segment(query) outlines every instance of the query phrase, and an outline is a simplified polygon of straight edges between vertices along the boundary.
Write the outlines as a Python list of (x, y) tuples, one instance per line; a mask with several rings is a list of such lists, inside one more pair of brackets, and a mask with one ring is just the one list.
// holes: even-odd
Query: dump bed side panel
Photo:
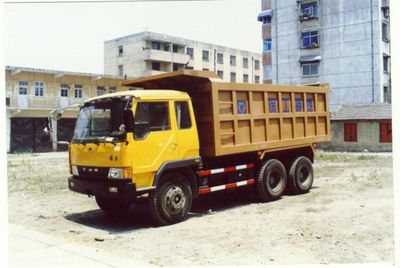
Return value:
[(319, 142), (330, 141), (330, 132), (328, 86), (295, 86), (260, 84), (226, 83), (217, 77), (214, 73), (205, 71), (182, 70), (174, 72), (122, 82), (123, 85), (139, 87), (149, 89), (172, 89), (187, 92), (191, 97), (195, 113), (200, 144), (200, 154), (204, 157), (210, 157), (269, 150), (281, 150), (304, 146)]
[(329, 105), (327, 86), (289, 86), (248, 84), (218, 83), (212, 83), (214, 119), (215, 156), (255, 151), (291, 148), (329, 140), (330, 126), (328, 109)]

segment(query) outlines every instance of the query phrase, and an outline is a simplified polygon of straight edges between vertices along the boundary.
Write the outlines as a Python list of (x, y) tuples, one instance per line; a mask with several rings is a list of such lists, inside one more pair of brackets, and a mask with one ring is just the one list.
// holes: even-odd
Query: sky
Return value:
[(234, 0), (226, 1), (174, 1), (94, 3), (52, 3), (40, 4), (30, 3), (26, 4), (9, 3), (4, 5), (4, 35), (5, 65), (71, 71), (98, 73), (103, 73), (103, 41), (108, 40), (142, 31), (150, 31), (256, 52), (262, 53), (261, 23), (257, 21), (257, 16), (261, 9), (261, 0)]

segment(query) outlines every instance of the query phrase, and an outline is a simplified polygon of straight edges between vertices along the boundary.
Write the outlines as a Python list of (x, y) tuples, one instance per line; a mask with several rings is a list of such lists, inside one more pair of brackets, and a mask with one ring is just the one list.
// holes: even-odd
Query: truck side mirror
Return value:
[(128, 109), (123, 111), (123, 120), (125, 127), (125, 131), (128, 132), (134, 132), (135, 122), (134, 123), (134, 118), (132, 110)]

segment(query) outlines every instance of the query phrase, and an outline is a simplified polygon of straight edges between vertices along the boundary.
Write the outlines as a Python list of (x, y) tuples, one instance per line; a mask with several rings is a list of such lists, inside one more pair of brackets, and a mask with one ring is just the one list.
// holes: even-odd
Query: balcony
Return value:
[(41, 97), (21, 95), (18, 96), (12, 95), (6, 97), (7, 103), (7, 107), (12, 108), (42, 109), (62, 108), (70, 105), (83, 103), (86, 98), (63, 97), (53, 96), (45, 96)]
[(163, 74), (167, 72), (169, 71), (163, 71), (159, 70), (161, 71), (153, 70), (145, 70), (147, 71), (143, 71), (141, 76), (144, 77), (155, 75)]
[(181, 64), (185, 64), (190, 61), (190, 56), (185, 54), (179, 53), (174, 53), (170, 51), (165, 51), (153, 49), (146, 49), (144, 52), (144, 60), (152, 61), (165, 62), (171, 62)]
[(388, 9), (389, 7), (389, 0), (382, 0), (382, 3), (381, 8), (384, 9)]

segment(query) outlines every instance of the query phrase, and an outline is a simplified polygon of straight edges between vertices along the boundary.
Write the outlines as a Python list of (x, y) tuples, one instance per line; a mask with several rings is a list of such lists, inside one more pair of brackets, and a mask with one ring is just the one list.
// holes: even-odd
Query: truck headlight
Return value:
[(71, 169), (72, 175), (76, 176), (80, 176), (79, 175), (78, 167), (73, 165), (72, 167), (71, 165)]
[(110, 168), (108, 174), (108, 178), (119, 179), (131, 178), (131, 170), (132, 169), (124, 167), (126, 168)]

